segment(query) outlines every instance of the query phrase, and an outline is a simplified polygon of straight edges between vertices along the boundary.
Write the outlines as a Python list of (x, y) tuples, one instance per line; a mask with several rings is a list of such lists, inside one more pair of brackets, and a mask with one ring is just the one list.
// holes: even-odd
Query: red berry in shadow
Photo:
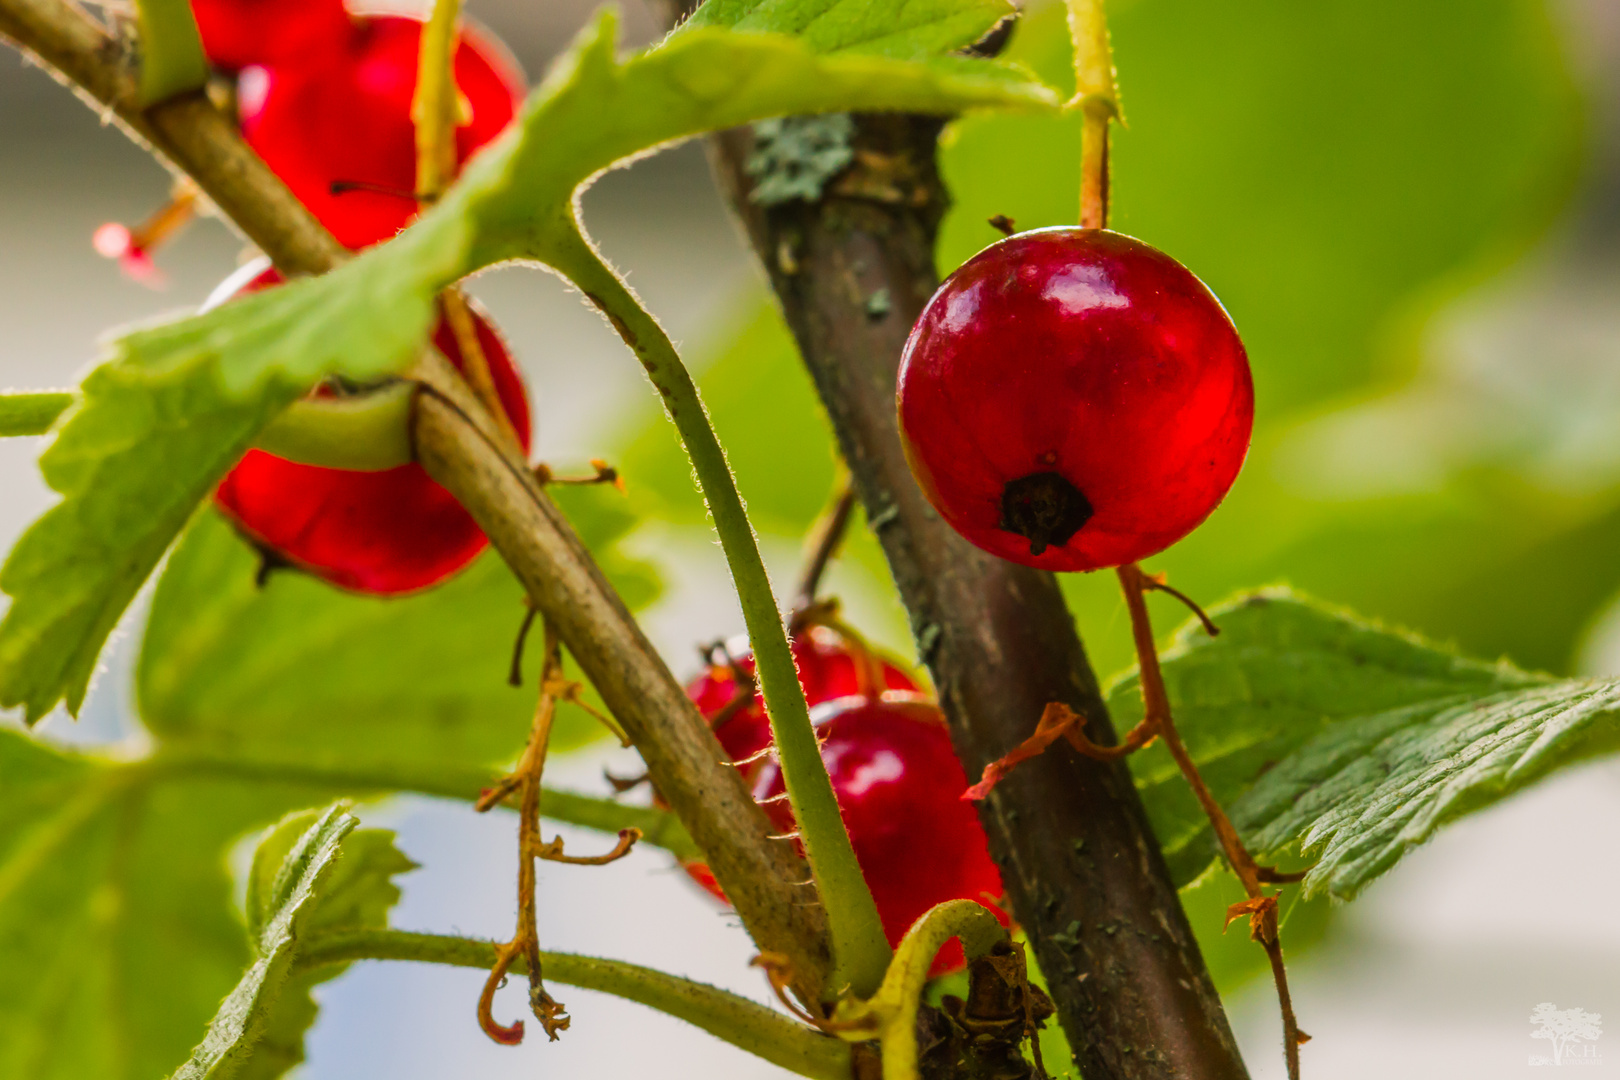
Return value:
[(950, 276), (925, 307), (905, 347), (898, 385), (899, 422), (910, 466), (929, 501), (970, 542), (1005, 559), (1053, 571), (1083, 571), (1133, 562), (1161, 551), (1203, 522), (1230, 489), (1246, 456), (1253, 421), (1253, 389), (1245, 350), (1231, 321), (1213, 294), (1181, 264), (1142, 242), (1113, 232), (1064, 227), (1021, 233), (985, 249)]
[[(307, 63), (297, 60), (247, 69), (239, 81), (239, 111), (244, 137), (291, 190), (344, 245), (355, 250), (390, 238), (416, 217), (416, 147), (411, 105), (416, 86), (422, 22), (401, 16), (373, 16), (358, 20), (340, 49)], [(468, 112), (455, 134), (457, 159), (461, 164), (500, 133), (512, 119), (524, 93), (524, 81), (514, 61), (494, 39), (466, 25), (453, 60), (457, 85)]]
[(341, 0), (192, 0), (192, 8), (205, 54), (212, 65), (224, 71), (236, 71), (252, 65), (313, 64), (324, 54), (340, 52), (354, 25)]
[[(895, 694), (877, 700), (855, 697), (830, 700), (811, 714), (822, 742), (822, 754), (857, 858), (891, 943), (896, 945), (917, 919), (937, 903), (958, 899), (997, 903), (1004, 889), (973, 805), (960, 799), (968, 781), (952, 747), (942, 714), (932, 702), (920, 696)], [(769, 759), (756, 774), (754, 796), (762, 802), (784, 791), (779, 766)], [(953, 941), (937, 955), (930, 974), (937, 975), (961, 968), (965, 961), (959, 944)], [(794, 828), (791, 808), (783, 800), (764, 804), (773, 820), (784, 834)]]
[[(293, 565), (340, 587), (377, 596), (403, 594), (435, 585), (468, 564), (487, 544), (486, 536), (454, 497), (414, 462), (383, 471), (360, 472), (301, 464), (253, 448), (216, 489), (215, 503), (248, 537)], [(532, 424), (523, 381), (503, 340), (487, 319), (475, 312), (478, 337), (500, 399), (526, 451)], [(441, 320), (432, 341), (459, 370), (465, 362), (448, 326)], [(271, 268), (211, 304), (277, 284), (283, 279)]]
[[(825, 701), (867, 691), (878, 694), (886, 690), (918, 691), (917, 681), (904, 668), (878, 654), (871, 654), (865, 661), (874, 664), (879, 686), (864, 687), (858, 665), (863, 662), (855, 645), (831, 627), (816, 625), (801, 631), (790, 644), (806, 700), (812, 708)], [(747, 704), (734, 710), (714, 731), (730, 760), (743, 761), (771, 744), (772, 736), (761, 694), (756, 689)], [(686, 693), (706, 718), (714, 721), (737, 697), (736, 673), (723, 660), (686, 685)], [(743, 638), (729, 654), (747, 676), (755, 674), (754, 659)]]

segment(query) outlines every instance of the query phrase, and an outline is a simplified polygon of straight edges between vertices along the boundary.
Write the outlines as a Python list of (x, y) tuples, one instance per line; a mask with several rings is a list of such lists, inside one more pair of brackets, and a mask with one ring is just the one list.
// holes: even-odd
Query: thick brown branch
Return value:
[(708, 858), (710, 867), (759, 946), (790, 956), (808, 1001), (815, 1001), (830, 963), (821, 908), (805, 904), (804, 891), (796, 886), (808, 873), (790, 845), (765, 840), (771, 830), (763, 811), (754, 804), (739, 771), (729, 766), (714, 736), (564, 518), (522, 461), (513, 457), (468, 390), (441, 359), (431, 358), (420, 375), (432, 388), (418, 396), (415, 430), (420, 459), (431, 475), (458, 496), (488, 534), (542, 613), (556, 625), (563, 641), (641, 753), (653, 782)]
[[(947, 200), (935, 168), (936, 119), (890, 116), (856, 118), (853, 169), (832, 182), (824, 199), (766, 209), (751, 201), (746, 163), (754, 147), (749, 131), (730, 132), (714, 140), (716, 170), (747, 226), (832, 421), (871, 523), (877, 532), (908, 610), (921, 655), (933, 673), (959, 754), (971, 776), (1027, 738), (1048, 702), (1062, 702), (1086, 718), (1086, 734), (1100, 744), (1116, 741), (1097, 685), (1054, 577), (990, 557), (960, 539), (924, 501), (901, 451), (894, 403), (897, 363), (908, 330), (937, 284), (933, 263), (935, 230)], [(1233, 1080), (1247, 1074), (1125, 765), (1091, 761), (1061, 744), (1007, 776), (980, 809), (1017, 920), (1028, 930), (1081, 1071), (1090, 1080), (1163, 1077)]]
[[(431, 473), (457, 496), (478, 520), (640, 750), (661, 793), (682, 820), (760, 948), (790, 956), (806, 1001), (816, 1005), (831, 962), (823, 917), (798, 885), (808, 872), (789, 845), (766, 840), (772, 828), (706, 725), (571, 528), (462, 382), (441, 358), (429, 355), (417, 372), (432, 389), (420, 395), (413, 431), (419, 455)], [(286, 273), (320, 273), (341, 261), (343, 250), (240, 138), (231, 121), (200, 96), (171, 100), (143, 112), (135, 103), (135, 75), (118, 41), (70, 0), (0, 0), (0, 33), (75, 85), (92, 104), (184, 174)]]

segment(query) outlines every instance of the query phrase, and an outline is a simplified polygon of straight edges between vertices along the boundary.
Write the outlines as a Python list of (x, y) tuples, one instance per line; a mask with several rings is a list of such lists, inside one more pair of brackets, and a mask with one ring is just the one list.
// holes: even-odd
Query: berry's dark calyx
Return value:
[(1020, 535), (1030, 540), (1030, 556), (1039, 556), (1050, 546), (1063, 546), (1091, 519), (1095, 510), (1084, 494), (1059, 472), (1046, 471), (1027, 475), (1006, 483), (1002, 494), (1000, 528)]

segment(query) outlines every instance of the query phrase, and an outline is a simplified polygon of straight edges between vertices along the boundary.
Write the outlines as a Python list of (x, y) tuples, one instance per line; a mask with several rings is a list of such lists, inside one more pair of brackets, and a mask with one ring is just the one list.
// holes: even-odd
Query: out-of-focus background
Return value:
[[(1254, 452), (1233, 496), (1198, 534), (1155, 562), (1202, 600), (1278, 580), (1488, 656), (1560, 673), (1620, 673), (1620, 7), (1611, 0), (1383, 0), (1348, 6), (1122, 0), (1110, 6), (1129, 126), (1117, 139), (1117, 227), (1165, 248), (1206, 279), (1231, 310), (1252, 351), (1261, 412)], [(1620, 1018), (1620, 762), (1574, 771), (1449, 830), (1346, 909), (1301, 912), (1293, 973), (1311, 1077), (1520, 1077), (1536, 1050), (1527, 1016), (1543, 1000)], [(694, 145), (607, 176), (584, 200), (588, 227), (707, 377), (706, 391), (778, 581), (791, 581), (803, 530), (827, 496), (834, 466), (824, 423)], [(67, 386), (87, 367), (106, 328), (194, 306), (237, 264), (241, 245), (217, 223), (203, 221), (157, 257), (168, 283), (158, 292), (126, 279), (89, 246), (98, 224), (142, 219), (166, 194), (164, 173), (63, 89), (0, 52), (0, 384), (23, 388)], [(632, 357), (555, 277), (509, 269), (474, 285), (514, 344), (535, 391), (539, 456), (565, 469), (605, 455), (624, 468), (639, 523), (624, 548), (657, 566), (664, 588), (643, 615), (655, 642), (682, 674), (696, 670), (695, 643), (738, 632), (742, 624), (684, 464)], [(494, 1047), (472, 1021), (480, 973), (370, 963), (323, 987), (305, 1079), (551, 1076), (767, 1077), (776, 1071), (664, 1017), (606, 997), (563, 989), (575, 1022), (560, 1042)], [(767, 999), (745, 935), (657, 852), (641, 852), (607, 869), (541, 866), (540, 923), (547, 947), (634, 959)], [(367, 821), (393, 827), (421, 869), (407, 876), (395, 925), (499, 937), (510, 934), (513, 820), (445, 802), (406, 797), (366, 808)], [(941, 249), (944, 270), (995, 238), (983, 219), (1004, 212), (1026, 227), (1072, 219), (1078, 132), (1060, 119), (971, 118), (954, 129), (945, 164), (958, 200)], [(587, 0), (470, 0), (470, 12), (498, 31), (536, 79), (590, 12)], [(1246, 949), (1205, 930), (1255, 1077), (1282, 1075), (1274, 1001)], [(130, 678), (141, 611), (114, 646), (81, 721), (53, 716), (40, 731), (64, 743), (140, 742)], [(859, 626), (904, 656), (913, 653), (874, 545), (857, 537), (830, 580)], [(1073, 606), (1101, 674), (1127, 665), (1126, 623), (1105, 575), (1072, 581)], [(51, 500), (34, 467), (35, 442), (0, 441), (0, 543), (8, 544)], [(1037, 6), (1015, 40), (1014, 53), (1061, 84), (1065, 41), (1057, 12)], [(593, 748), (558, 758), (547, 774), (559, 786), (605, 791), (600, 771), (635, 772), (633, 757)], [(637, 0), (626, 0), (627, 45), (651, 40), (656, 24)], [(1620, 1076), (1620, 1029), (1597, 1048), (1608, 1059), (1587, 1072)], [(516, 987), (500, 996), (497, 1016), (521, 1015)]]

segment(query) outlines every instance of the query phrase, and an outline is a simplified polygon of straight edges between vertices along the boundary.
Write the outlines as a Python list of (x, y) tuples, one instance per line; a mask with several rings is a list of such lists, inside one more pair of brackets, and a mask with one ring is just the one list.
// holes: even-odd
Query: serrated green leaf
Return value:
[[(146, 725), (171, 750), (210, 754), (244, 769), (337, 770), (352, 778), (369, 776), (380, 786), (441, 788), (459, 777), (475, 786), (521, 750), (531, 723), (538, 634), (531, 641), (526, 688), (507, 684), (513, 644), (525, 610), (522, 588), (498, 557), (489, 552), (460, 575), (434, 589), (399, 599), (345, 594), (299, 573), (274, 573), (262, 588), (256, 584), (257, 556), (217, 513), (200, 515), (172, 556), (156, 590), (136, 670), (136, 696)], [(612, 545), (630, 523), (619, 494), (609, 488), (558, 490), (564, 508), (632, 608), (649, 603), (658, 588), (648, 568), (618, 555)], [(601, 737), (605, 729), (580, 710), (566, 706), (559, 714), (552, 747), (559, 752)]]
[(224, 395), (214, 374), (201, 367), (154, 380), (125, 365), (110, 364), (95, 370), (83, 384), (80, 399), (39, 461), (47, 483), (64, 497), (22, 535), (0, 569), (0, 587), (13, 598), (0, 629), (0, 706), (23, 705), (28, 722), (40, 719), (61, 699), (75, 712), (83, 698), (102, 646), (128, 604), (199, 503), (251, 443), (256, 432), (300, 391), (283, 383), (271, 384), (259, 397), (237, 400)]
[(322, 886), (332, 874), (344, 838), (355, 829), (359, 822), (340, 804), (329, 809), (303, 831), (291, 845), (270, 888), (265, 922), (256, 942), (257, 957), (219, 1009), (202, 1043), (197, 1046), (189, 1061), (173, 1074), (174, 1080), (222, 1080), (242, 1074), (251, 1061), (254, 1047), (265, 1036), (287, 984), (300, 938), (314, 916)]
[[(392, 830), (356, 829), (342, 841), (341, 856), (330, 870), (301, 929), (306, 938), (326, 931), (387, 928), (390, 911), (401, 894), (392, 877), (416, 868), (416, 864), (397, 849)], [(237, 1076), (261, 1080), (273, 1080), (304, 1061), (304, 1039), (319, 1010), (311, 995), (312, 988), (341, 974), (348, 965), (329, 965), (292, 975), (267, 1013), (261, 1036)], [(291, 851), (321, 816), (319, 810), (305, 810), (288, 816), (267, 831), (255, 851), (248, 882), (246, 908), (250, 937), (257, 940), (267, 926)]]
[(901, 59), (921, 59), (963, 48), (979, 40), (993, 25), (1016, 10), (1008, 0), (901, 0), (897, 3), (874, 4), (867, 0), (707, 0), (675, 33), (706, 27), (797, 35), (817, 53), (859, 52)]
[(602, 170), (657, 145), (774, 115), (852, 109), (946, 112), (985, 106), (1050, 106), (1055, 98), (1044, 86), (1007, 67), (947, 58), (917, 64), (853, 52), (827, 58), (792, 37), (695, 28), (622, 63), (615, 57), (616, 18), (605, 10), (552, 70), (506, 136), (475, 158), (460, 181), (412, 229), (330, 273), (254, 294), (197, 317), (135, 332), (115, 342), (113, 359), (86, 380), (84, 399), (42, 461), (48, 480), (65, 498), (23, 536), (0, 576), (0, 586), (15, 598), (0, 632), (0, 704), (24, 704), (33, 720), (64, 699), (77, 710), (106, 635), (196, 505), (275, 413), (323, 376), (338, 374), (365, 381), (405, 367), (425, 340), (438, 291), (479, 268), (518, 257), (565, 265), (583, 250), (574, 211), (575, 190)]
[(56, 420), (73, 402), (75, 394), (68, 392), (13, 392), (0, 393), (0, 437), (39, 435), (47, 432)]
[(320, 795), (284, 784), (242, 785), (239, 781), (166, 770), (147, 763), (116, 764), (54, 751), (16, 731), (0, 730), (0, 1076), (60, 1080), (95, 1076), (118, 1080), (151, 1080), (168, 1074), (186, 1054), (250, 958), (239, 921), (232, 915), (224, 852), (244, 832)]
[[(1563, 764), (1620, 748), (1620, 681), (1559, 680), (1459, 657), (1423, 640), (1305, 601), (1284, 590), (1268, 590), (1212, 611), (1223, 633), (1210, 639), (1194, 623), (1180, 631), (1162, 662), (1177, 725), (1210, 787), (1259, 859), (1268, 860), (1300, 854), (1315, 860), (1303, 890), (1348, 899), (1442, 825), (1521, 789)], [(1216, 855), (1208, 827), (1167, 752), (1157, 745), (1131, 757), (1133, 771), (1177, 883), (1191, 881)], [(1109, 704), (1118, 724), (1128, 727), (1142, 716), (1134, 675), (1110, 689)]]
[(245, 395), (278, 376), (306, 385), (331, 373), (367, 381), (407, 365), (430, 323), (433, 297), (444, 287), (484, 266), (515, 258), (552, 259), (575, 238), (573, 193), (601, 171), (655, 146), (776, 115), (859, 109), (947, 113), (978, 107), (1044, 107), (1056, 100), (1045, 87), (1010, 68), (945, 58), (918, 64), (865, 54), (819, 55), (804, 43), (784, 35), (736, 32), (699, 27), (672, 36), (660, 45), (620, 63), (615, 54), (616, 19), (608, 9), (583, 31), (568, 54), (556, 62), (511, 129), (473, 162), (446, 196), (394, 242), (374, 248), (329, 274), (245, 297), (205, 315), (133, 333), (119, 342), (127, 361), (153, 373), (217, 363), (230, 390)]

